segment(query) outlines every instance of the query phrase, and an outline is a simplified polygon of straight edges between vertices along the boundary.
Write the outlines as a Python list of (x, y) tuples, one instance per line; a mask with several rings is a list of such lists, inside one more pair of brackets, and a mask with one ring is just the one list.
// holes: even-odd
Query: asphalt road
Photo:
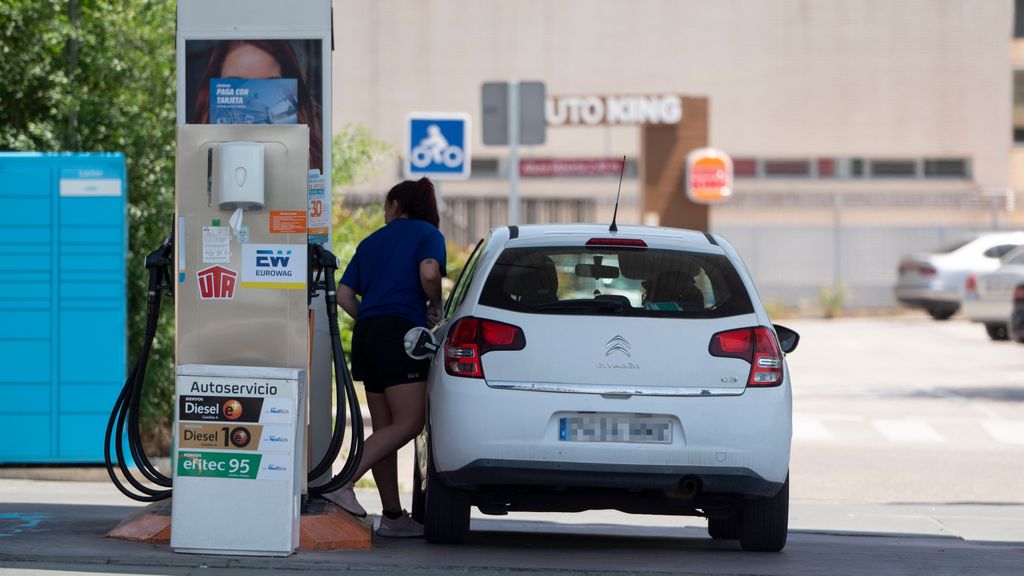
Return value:
[[(210, 574), (228, 570), (242, 572), (344, 571), (349, 574), (766, 574), (808, 575), (953, 574), (1017, 575), (1024, 572), (1024, 344), (989, 342), (981, 327), (958, 320), (940, 323), (916, 316), (880, 319), (802, 320), (782, 322), (802, 333), (801, 345), (789, 358), (794, 384), (794, 427), (790, 542), (782, 554), (744, 554), (735, 543), (710, 541), (701, 519), (627, 515), (601, 511), (578, 514), (514, 514), (498, 518), (474, 514), (472, 541), (463, 547), (433, 546), (420, 541), (375, 540), (372, 551), (302, 552), (289, 558), (272, 560), (177, 555), (163, 546), (146, 546), (102, 539), (103, 534), (130, 511), (131, 504), (106, 484), (0, 480), (0, 574), (71, 573)], [(360, 490), (360, 498), (372, 514), (380, 509), (372, 491)]]

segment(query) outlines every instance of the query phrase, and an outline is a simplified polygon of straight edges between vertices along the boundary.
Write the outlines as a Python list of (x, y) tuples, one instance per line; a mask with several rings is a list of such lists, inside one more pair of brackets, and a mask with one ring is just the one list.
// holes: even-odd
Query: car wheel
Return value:
[(786, 480), (779, 492), (774, 497), (756, 499), (746, 502), (743, 513), (739, 538), (741, 547), (745, 550), (752, 551), (778, 552), (782, 550), (786, 544), (788, 533), (789, 487), (789, 480), (788, 475)]
[(433, 458), (428, 447), (426, 501), (424, 523), (426, 541), (431, 543), (454, 544), (465, 542), (469, 534), (470, 504), (468, 494), (445, 485), (436, 471)]
[(426, 493), (423, 486), (423, 479), (420, 470), (420, 449), (419, 442), (414, 440), (414, 460), (413, 479), (412, 494), (411, 515), (412, 519), (422, 524), (424, 520)]
[(927, 311), (928, 313), (933, 319), (941, 321), (943, 320), (947, 320), (953, 316), (957, 310), (956, 308), (928, 308)]
[(986, 332), (990, 339), (997, 341), (1003, 341), (1009, 338), (1006, 324), (998, 323), (985, 324)]
[(742, 523), (742, 513), (739, 508), (732, 516), (725, 518), (708, 518), (708, 533), (711, 538), (717, 540), (734, 540), (739, 539), (741, 533)]

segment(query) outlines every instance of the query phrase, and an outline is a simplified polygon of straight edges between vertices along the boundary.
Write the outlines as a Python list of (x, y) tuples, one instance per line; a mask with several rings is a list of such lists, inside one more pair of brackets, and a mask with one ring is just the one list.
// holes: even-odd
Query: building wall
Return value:
[[(1009, 186), (1010, 76), (1006, 70), (1011, 37), (1012, 3), (1008, 0), (635, 0), (527, 0), (484, 2), (469, 0), (335, 0), (334, 128), (357, 122), (366, 124), (380, 137), (401, 149), (404, 114), (418, 110), (468, 111), (478, 116), (480, 84), (487, 80), (534, 79), (545, 81), (550, 94), (680, 93), (709, 96), (711, 103), (711, 144), (737, 156), (970, 157), (974, 182), (981, 187)], [(525, 155), (550, 156), (637, 154), (637, 128), (551, 128), (546, 145), (523, 151)], [(483, 147), (479, 130), (474, 131), (474, 153), (478, 156), (503, 156), (502, 148)], [(454, 191), (473, 185), (450, 185)]]

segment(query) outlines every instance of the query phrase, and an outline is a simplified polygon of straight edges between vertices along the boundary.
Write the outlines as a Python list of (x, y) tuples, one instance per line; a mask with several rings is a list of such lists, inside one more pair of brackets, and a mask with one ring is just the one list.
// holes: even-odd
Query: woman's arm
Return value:
[(441, 275), (439, 262), (432, 258), (427, 258), (420, 263), (419, 268), (420, 281), (423, 289), (429, 300), (428, 311), (428, 323), (432, 326), (440, 321), (442, 312), (442, 304)]
[(347, 285), (342, 284), (338, 286), (337, 298), (338, 304), (348, 315), (354, 319), (356, 319), (359, 311), (359, 301), (357, 300), (355, 291)]

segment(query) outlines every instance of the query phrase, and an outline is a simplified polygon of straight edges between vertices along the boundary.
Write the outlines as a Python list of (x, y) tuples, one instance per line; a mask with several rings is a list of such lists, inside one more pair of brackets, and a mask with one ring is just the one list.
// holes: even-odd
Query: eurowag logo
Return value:
[(289, 263), (291, 259), (292, 251), (288, 250), (257, 249), (255, 252), (256, 256), (256, 269), (255, 273), (257, 277), (293, 277), (293, 272), (289, 267)]

